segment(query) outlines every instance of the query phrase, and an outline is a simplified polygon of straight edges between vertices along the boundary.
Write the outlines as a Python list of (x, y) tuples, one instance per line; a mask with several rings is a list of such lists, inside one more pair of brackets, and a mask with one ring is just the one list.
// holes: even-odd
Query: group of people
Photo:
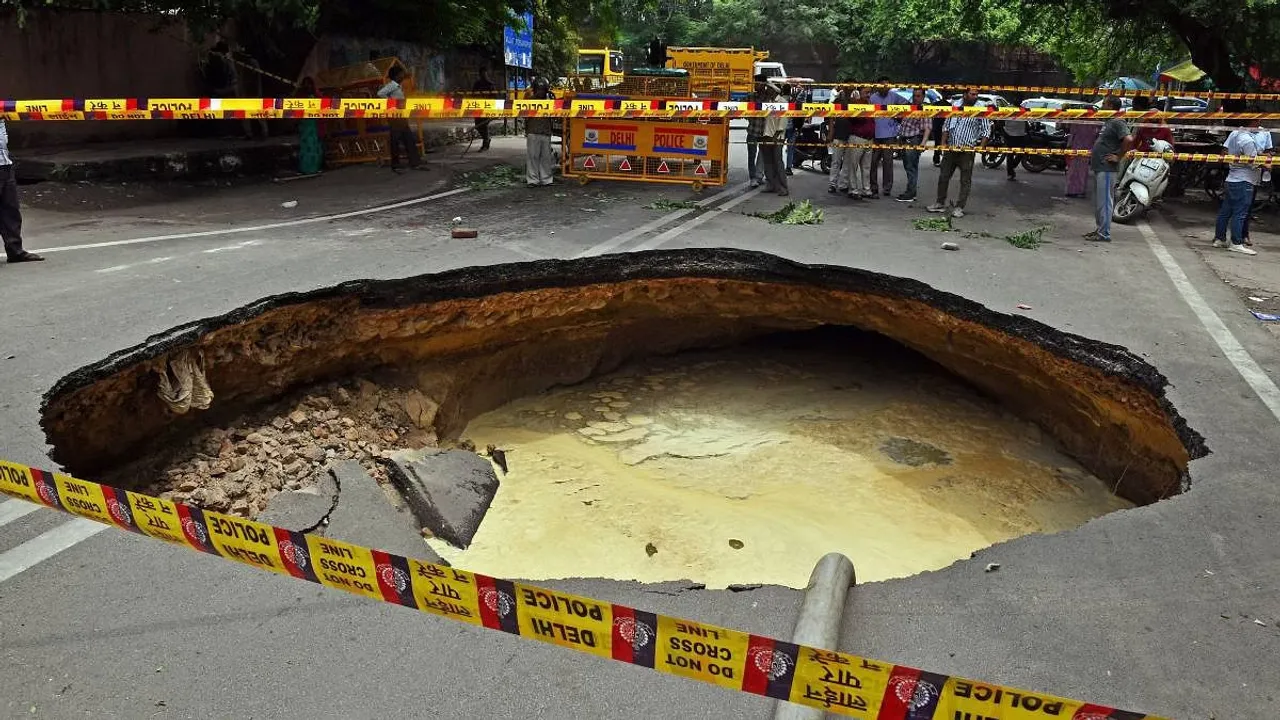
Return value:
[[(828, 190), (858, 200), (891, 197), (894, 181), (894, 149), (882, 145), (909, 146), (901, 153), (907, 186), (895, 199), (905, 203), (917, 200), (920, 160), (930, 139), (948, 150), (934, 150), (933, 164), (940, 169), (935, 199), (925, 210), (962, 218), (969, 200), (976, 157), (991, 139), (995, 123), (983, 117), (955, 115), (943, 118), (878, 118), (832, 117), (824, 125), (831, 156)], [(1110, 242), (1115, 191), (1131, 160), (1129, 152), (1148, 150), (1155, 138), (1173, 144), (1172, 130), (1162, 122), (1135, 128), (1120, 118), (1111, 118), (1101, 125), (1095, 122), (1068, 122), (1070, 149), (1089, 151), (1089, 156), (1069, 158), (1065, 194), (1071, 198), (1093, 197), (1095, 228), (1083, 237), (1092, 242)], [(794, 137), (783, 117), (751, 118), (748, 128), (748, 168), (751, 187), (765, 186), (765, 191), (789, 195), (787, 176), (791, 174)], [(1265, 173), (1258, 161), (1230, 164), (1216, 228), (1214, 246), (1247, 255), (1255, 255), (1249, 235), (1249, 213)], [(1225, 142), (1226, 153), (1251, 158), (1272, 153), (1272, 136), (1266, 129), (1238, 127)], [(1021, 148), (1025, 148), (1028, 128), (1025, 120), (1006, 120), (1002, 123), (1007, 179), (1016, 181)], [(841, 88), (831, 101), (836, 104), (901, 105), (901, 97), (887, 90)], [(771, 84), (757, 76), (756, 102), (773, 102), (788, 98), (789, 88)], [(910, 105), (925, 106), (927, 96), (922, 88), (913, 89)], [(1119, 97), (1109, 95), (1102, 103), (1103, 110), (1119, 110), (1122, 106)], [(966, 90), (960, 104), (971, 107), (979, 100), (976, 89)], [(1151, 98), (1140, 96), (1133, 99), (1134, 111), (1150, 110)], [(959, 171), (959, 192), (954, 201), (949, 199), (950, 183)], [(1089, 194), (1090, 174), (1094, 188)]]

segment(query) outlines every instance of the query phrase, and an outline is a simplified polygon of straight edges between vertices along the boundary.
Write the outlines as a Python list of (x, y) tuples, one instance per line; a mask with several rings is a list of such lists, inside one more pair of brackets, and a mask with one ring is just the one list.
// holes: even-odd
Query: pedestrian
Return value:
[(1022, 155), (1017, 150), (1027, 146), (1027, 121), (1020, 119), (1010, 119), (1002, 122), (1002, 130), (1008, 149), (1006, 153), (1006, 159), (1007, 181), (1016, 181), (1016, 169)]
[[(900, 202), (913, 202), (917, 198), (920, 159), (925, 147), (931, 124), (931, 119), (927, 117), (908, 117), (900, 122), (898, 131), (900, 143), (913, 147), (904, 151), (902, 160), (907, 179), (907, 190), (895, 198)], [(917, 88), (912, 91), (911, 106), (922, 107), (925, 103), (925, 91), (921, 88)]]
[[(790, 118), (787, 124), (785, 135), (787, 144), (786, 149), (785, 167), (787, 176), (794, 175), (796, 148), (796, 143), (798, 139), (800, 130), (806, 122), (806, 118)], [(802, 86), (796, 85), (785, 90), (784, 95), (789, 103), (798, 104), (803, 103), (804, 91)]]
[[(760, 156), (760, 145), (763, 138), (764, 117), (752, 117), (748, 118), (747, 137), (748, 169), (751, 188), (759, 187), (763, 180), (764, 174), (763, 160)], [(755, 91), (752, 98), (754, 102), (760, 103), (766, 102), (766, 91), (765, 78), (762, 74), (755, 76)]]
[[(885, 197), (890, 197), (894, 179), (894, 150), (890, 148), (874, 149), (871, 157), (870, 174), (872, 197), (878, 197), (881, 191)], [(874, 119), (874, 145), (891, 145), (896, 142), (898, 135), (898, 122), (895, 118), (879, 117)], [(878, 106), (887, 106), (901, 103), (901, 99), (887, 87), (889, 77), (881, 77), (876, 82), (884, 85), (869, 96), (869, 103)], [(876, 174), (880, 175), (878, 183)]]
[[(1096, 229), (1084, 236), (1088, 241), (1111, 242), (1110, 230), (1113, 211), (1113, 190), (1116, 183), (1119, 160), (1133, 148), (1135, 138), (1129, 125), (1121, 119), (1114, 117), (1105, 122), (1091, 152), (1090, 167), (1094, 174), (1094, 201)], [(1109, 96), (1103, 100), (1103, 110), (1115, 111), (1121, 108), (1120, 97)]]
[(0, 231), (7, 259), (10, 264), (28, 262), (37, 262), (45, 260), (42, 256), (24, 250), (21, 234), (22, 219), (15, 168), (9, 152), (7, 127), (5, 121), (0, 118)]
[[(1241, 163), (1230, 163), (1224, 193), (1217, 219), (1213, 246), (1246, 255), (1257, 255), (1256, 251), (1244, 243), (1245, 223), (1250, 212), (1254, 192), (1261, 180), (1262, 168), (1256, 161), (1251, 160)], [(1239, 127), (1230, 134), (1225, 144), (1227, 154), (1255, 159), (1260, 153), (1257, 140), (1252, 129)], [(1243, 121), (1231, 120), (1228, 124), (1243, 125)], [(1229, 228), (1230, 243), (1226, 242)]]
[[(305, 118), (299, 121), (299, 172), (303, 175), (312, 175), (320, 173), (322, 168), (324, 155), (323, 147), (320, 140), (318, 120), (314, 118)], [(300, 98), (318, 98), (318, 92), (313, 78), (309, 76), (304, 78), (297, 93)]]
[[(1073, 155), (1068, 158), (1068, 170), (1066, 178), (1066, 197), (1070, 198), (1079, 199), (1086, 197), (1088, 183), (1089, 165), (1089, 159), (1082, 155)], [(1078, 151), (1090, 150), (1097, 139), (1102, 126), (1095, 122), (1076, 121), (1068, 123), (1070, 149)]]
[[(241, 47), (235, 49), (232, 58), (235, 65), (245, 70), (237, 74), (237, 85), (234, 97), (255, 99), (264, 97), (263, 82), (263, 72), (257, 58)], [(247, 117), (242, 120), (246, 140), (253, 140), (259, 132), (262, 139), (267, 139), (271, 130), (268, 121), (264, 118), (251, 119)]]
[[(852, 157), (852, 147), (849, 141), (852, 133), (852, 119), (846, 116), (828, 118), (828, 140), (832, 157), (828, 189), (829, 193), (849, 193), (852, 188), (850, 181), (850, 173), (853, 163), (845, 160)], [(847, 88), (841, 88), (833, 99), (835, 106), (850, 104), (851, 94)]]
[[(547, 116), (537, 116), (526, 119), (526, 179), (528, 187), (551, 186), (554, 182), (554, 158), (551, 141), (552, 133), (552, 119)], [(532, 83), (531, 99), (552, 99), (549, 84), (545, 78), (537, 77)]]
[[(400, 151), (403, 150), (408, 160), (408, 166), (413, 169), (427, 170), (426, 163), (421, 161), (418, 146), (418, 141), (406, 118), (389, 118), (389, 141), (390, 167), (395, 172), (400, 172)], [(404, 100), (405, 96), (401, 82), (405, 72), (403, 66), (397, 65), (390, 68), (387, 74), (388, 81), (377, 92), (377, 96), (381, 98)]]
[[(939, 149), (942, 145), (942, 138), (943, 130), (946, 118), (943, 115), (939, 114), (933, 117), (931, 124), (932, 126), (931, 139), (935, 147), (932, 157), (932, 162), (935, 167), (940, 167), (942, 158), (942, 154)], [(940, 99), (933, 104), (937, 107), (947, 107), (948, 105)]]
[[(1261, 172), (1260, 183), (1253, 185), (1253, 190), (1250, 202), (1250, 211), (1246, 214), (1243, 229), (1243, 241), (1246, 246), (1252, 246), (1250, 227), (1252, 215), (1252, 208), (1256, 200), (1257, 190), (1261, 183), (1272, 182), (1270, 167), (1264, 167)], [(1253, 129), (1252, 133), (1260, 155), (1264, 154), (1269, 156), (1274, 153), (1274, 146), (1272, 133), (1268, 130), (1259, 126)], [(1254, 108), (1254, 112), (1260, 112), (1259, 108)]]
[[(964, 148), (960, 150), (949, 150), (945, 152), (941, 165), (936, 202), (927, 208), (928, 212), (943, 213), (948, 211), (948, 196), (950, 179), (956, 170), (960, 170), (960, 192), (954, 207), (950, 208), (952, 218), (962, 218), (972, 187), (972, 178), (976, 153), (982, 149), (990, 138), (992, 125), (990, 121), (980, 117), (968, 117), (960, 115), (951, 115), (944, 123), (942, 142), (944, 146)], [(977, 102), (977, 91), (969, 88), (963, 95), (962, 106), (971, 107)]]
[[(875, 131), (875, 119), (867, 117), (851, 118), (851, 131), (848, 152), (844, 161), (847, 165), (850, 179), (849, 194), (850, 199), (860, 199), (876, 197), (871, 188), (869, 169), (872, 147)], [(856, 92), (853, 98), (854, 103), (864, 102), (871, 94), (869, 89), (865, 89), (861, 92)]]
[[(490, 149), (491, 139), (489, 128), (491, 122), (491, 118), (475, 118), (474, 123), (474, 129), (483, 142), (479, 150), (482, 152)], [(473, 91), (487, 95), (495, 92), (497, 86), (489, 79), (487, 69), (481, 68), (479, 72), (479, 76), (473, 85)]]
[[(789, 195), (787, 176), (784, 160), (787, 128), (789, 124), (787, 118), (777, 115), (771, 115), (764, 120), (760, 150), (763, 163), (766, 184), (764, 192), (775, 192), (781, 196)], [(786, 88), (780, 90), (771, 84), (767, 84), (766, 95), (770, 102), (779, 97), (787, 97)]]

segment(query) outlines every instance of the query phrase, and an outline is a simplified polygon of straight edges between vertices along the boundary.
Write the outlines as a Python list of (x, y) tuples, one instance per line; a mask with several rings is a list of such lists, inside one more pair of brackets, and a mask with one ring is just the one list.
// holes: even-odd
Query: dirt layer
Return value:
[[(286, 395), (325, 382), (388, 372), (438, 406), (430, 429), (443, 441), (456, 437), (471, 418), (519, 397), (613, 370), (629, 359), (695, 348), (724, 347), (768, 333), (838, 325), (879, 333), (923, 354), (1051, 434), (1068, 454), (1132, 502), (1149, 503), (1177, 493), (1185, 486), (1187, 461), (1208, 453), (1200, 435), (1189, 428), (1165, 397), (1166, 380), (1156, 369), (1124, 348), (1061, 332), (1028, 318), (1003, 314), (915, 281), (851, 268), (799, 264), (762, 253), (721, 249), (692, 249), (478, 267), (391, 281), (355, 281), (319, 291), (272, 296), (227, 314), (182, 326), (67, 375), (45, 396), (42, 421), (56, 460), (71, 473), (94, 478), (214, 427), (226, 427)], [(156, 396), (159, 374), (178, 353), (202, 355), (215, 399), (209, 410), (176, 415)]]

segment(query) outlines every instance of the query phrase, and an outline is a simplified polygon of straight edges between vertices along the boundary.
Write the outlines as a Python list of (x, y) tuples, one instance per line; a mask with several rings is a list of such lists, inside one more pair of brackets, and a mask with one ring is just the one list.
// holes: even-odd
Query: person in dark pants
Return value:
[[(479, 151), (486, 151), (490, 148), (491, 142), (491, 138), (489, 130), (491, 119), (487, 118), (475, 118), (474, 123), (475, 129), (477, 133), (482, 140), (482, 145)], [(479, 77), (473, 86), (473, 90), (478, 93), (491, 93), (495, 91), (495, 86), (488, 77), (487, 70), (483, 68), (479, 72)]]
[[(410, 168), (427, 170), (426, 164), (421, 161), (417, 139), (406, 118), (393, 118), (389, 120), (390, 130), (389, 143), (390, 166), (393, 171), (400, 172), (400, 150), (403, 149), (408, 159)], [(404, 68), (398, 65), (391, 68), (388, 73), (388, 82), (376, 92), (378, 97), (397, 99), (403, 101), (405, 97), (401, 81), (404, 75)]]
[(4, 121), (0, 119), (0, 232), (8, 262), (15, 263), (44, 261), (43, 257), (24, 250), (21, 236), (22, 218), (14, 163), (8, 151), (8, 140), (7, 127)]

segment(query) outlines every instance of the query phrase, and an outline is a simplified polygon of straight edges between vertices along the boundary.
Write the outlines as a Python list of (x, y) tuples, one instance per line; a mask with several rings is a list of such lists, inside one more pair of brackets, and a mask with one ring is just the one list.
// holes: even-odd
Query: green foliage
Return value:
[(814, 207), (808, 199), (799, 203), (789, 202), (777, 211), (770, 213), (751, 213), (752, 216), (764, 219), (773, 224), (800, 225), (808, 225), (821, 224), (824, 220), (823, 209)]
[(918, 218), (913, 221), (913, 227), (919, 231), (948, 232), (953, 230), (951, 219), (949, 216), (934, 218)]

